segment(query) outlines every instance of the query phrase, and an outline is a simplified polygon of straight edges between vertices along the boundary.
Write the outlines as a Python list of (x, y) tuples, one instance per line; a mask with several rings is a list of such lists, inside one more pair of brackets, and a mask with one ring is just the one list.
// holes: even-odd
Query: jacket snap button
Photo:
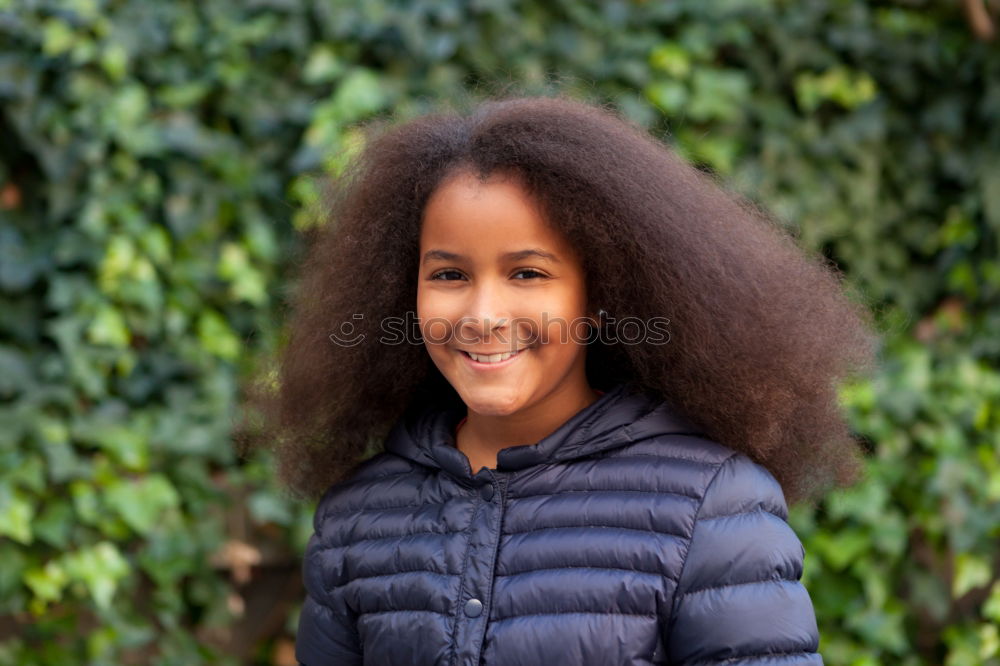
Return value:
[(465, 614), (469, 617), (476, 617), (481, 614), (483, 607), (482, 603), (479, 599), (473, 598), (467, 601), (464, 608)]
[(491, 500), (494, 494), (494, 488), (492, 484), (487, 484), (482, 486), (480, 492), (482, 498), (487, 501)]

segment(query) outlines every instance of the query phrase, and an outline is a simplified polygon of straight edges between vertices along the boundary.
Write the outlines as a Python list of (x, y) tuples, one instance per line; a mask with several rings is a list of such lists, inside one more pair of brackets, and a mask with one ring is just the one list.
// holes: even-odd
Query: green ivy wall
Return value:
[(862, 484), (791, 515), (807, 550), (805, 580), (814, 600), (828, 664), (1000, 664), (1000, 42), (975, 39), (957, 3), (745, 0), (513, 0), (309, 1), (0, 0), (0, 665), (97, 664), (295, 664), (291, 649), (302, 590), (298, 572), (313, 509), (290, 500), (272, 482), (267, 459), (238, 460), (230, 441), (244, 379), (281, 341), (286, 281), (318, 196), (315, 179), (358, 143), (356, 123), (387, 113), (412, 117), (447, 99), (482, 96), (511, 83), (528, 92), (560, 91), (615, 106), (696, 162), (771, 210), (807, 245), (834, 259), (878, 314), (886, 336), (883, 369), (873, 381), (843, 389), (853, 428), (871, 445), (869, 472)]

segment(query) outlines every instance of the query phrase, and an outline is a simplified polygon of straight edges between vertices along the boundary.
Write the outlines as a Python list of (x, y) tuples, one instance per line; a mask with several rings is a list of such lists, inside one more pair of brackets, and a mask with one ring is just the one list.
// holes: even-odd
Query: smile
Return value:
[(529, 348), (525, 348), (514, 352), (508, 352), (488, 355), (482, 354), (476, 354), (460, 350), (461, 353), (473, 367), (485, 369), (486, 368), (496, 368), (503, 367), (509, 364)]

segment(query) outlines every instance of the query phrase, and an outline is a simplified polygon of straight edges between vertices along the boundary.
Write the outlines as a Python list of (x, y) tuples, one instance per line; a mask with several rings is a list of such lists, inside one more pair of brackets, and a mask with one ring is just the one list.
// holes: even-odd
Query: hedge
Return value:
[(883, 369), (873, 381), (843, 387), (843, 405), (871, 452), (865, 481), (791, 514), (807, 553), (804, 578), (815, 604), (826, 662), (833, 664), (1000, 664), (1000, 122), (1000, 46), (974, 37), (957, 5), (911, 2), (530, 0), (162, 2), (135, 0), (0, 0), (0, 562), (0, 664), (294, 664), (292, 649), (302, 589), (298, 570), (314, 507), (295, 501), (274, 484), (267, 455), (239, 458), (230, 443), (245, 381), (282, 342), (288, 275), (314, 217), (319, 181), (359, 142), (358, 123), (378, 117), (412, 117), (444, 100), (482, 97), (510, 83), (529, 93), (560, 91), (614, 107), (775, 214), (801, 241), (835, 261), (877, 313), (886, 339)]

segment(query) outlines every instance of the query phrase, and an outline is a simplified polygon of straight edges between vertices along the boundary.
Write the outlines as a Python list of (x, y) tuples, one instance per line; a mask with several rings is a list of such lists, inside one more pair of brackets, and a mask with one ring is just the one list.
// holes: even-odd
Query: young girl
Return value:
[(454, 665), (821, 664), (813, 606), (800, 581), (804, 552), (787, 521), (786, 500), (811, 496), (855, 474), (860, 456), (837, 407), (837, 383), (871, 365), (877, 341), (868, 313), (845, 294), (836, 268), (802, 249), (769, 218), (612, 111), (560, 98), (516, 98), (487, 101), (466, 114), (438, 113), (381, 130), (338, 181), (330, 215), (304, 262), (280, 378), (278, 477), (303, 495), (321, 496), (303, 566), (306, 589), (295, 653), (305, 666), (333, 664)]

